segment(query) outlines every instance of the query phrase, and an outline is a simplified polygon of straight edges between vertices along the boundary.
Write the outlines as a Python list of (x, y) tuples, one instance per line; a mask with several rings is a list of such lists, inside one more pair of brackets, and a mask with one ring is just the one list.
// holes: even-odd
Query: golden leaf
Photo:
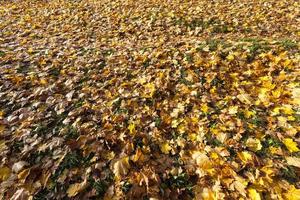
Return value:
[(230, 61), (234, 60), (234, 55), (232, 54), (230, 54), (225, 58)]
[(1, 167), (0, 170), (0, 180), (3, 181), (7, 180), (10, 176), (11, 172), (10, 168), (6, 167)]
[(251, 200), (261, 200), (261, 196), (260, 195), (255, 189), (251, 188), (249, 189), (248, 190), (248, 194)]
[(202, 104), (201, 107), (201, 111), (206, 114), (207, 113), (208, 113), (209, 108), (206, 103), (204, 104)]
[(135, 124), (134, 123), (130, 123), (128, 127), (128, 129), (131, 135), (133, 135), (135, 132)]
[(149, 83), (145, 85), (145, 93), (144, 97), (148, 98), (153, 96), (153, 95), (155, 91), (155, 84), (153, 83)]
[(0, 135), (4, 132), (5, 128), (5, 126), (0, 124)]
[(139, 147), (136, 151), (136, 153), (132, 156), (131, 160), (134, 162), (136, 162), (140, 160), (141, 161), (145, 160), (144, 159), (144, 156), (142, 151)]
[(290, 186), (292, 187), (283, 195), (285, 196), (287, 200), (299, 200), (300, 198), (300, 189), (296, 189), (294, 186)]
[(228, 113), (232, 115), (235, 115), (238, 111), (238, 106), (230, 106), (228, 110), (229, 112)]
[(297, 143), (293, 141), (294, 140), (290, 138), (286, 138), (282, 140), (284, 141), (283, 142), (284, 144), (290, 152), (298, 152), (299, 150), (298, 146), (297, 148)]
[(46, 85), (47, 84), (47, 80), (43, 78), (40, 80), (40, 82), (42, 85)]
[(165, 154), (169, 154), (170, 150), (172, 149), (170, 145), (166, 142), (160, 145), (160, 147), (161, 151)]
[(27, 52), (30, 54), (33, 53), (34, 49), (33, 51), (33, 48), (29, 48)]
[(287, 118), (282, 116), (280, 116), (276, 119), (278, 119), (278, 125), (281, 127), (287, 127), (288, 126), (287, 123)]
[(241, 151), (243, 152), (238, 152), (238, 156), (244, 164), (247, 163), (252, 160), (252, 156), (249, 152), (245, 151)]
[(261, 150), (262, 146), (260, 140), (251, 138), (249, 138), (246, 142), (246, 146), (250, 149), (254, 151), (258, 151)]
[(0, 117), (1, 119), (4, 115), (4, 111), (2, 110), (0, 110)]
[(292, 101), (294, 104), (299, 106), (300, 104), (300, 88), (293, 88), (292, 93), (292, 95), (293, 101)]
[(202, 199), (201, 197), (201, 199), (206, 200), (217, 200), (217, 198), (215, 194), (211, 189), (205, 188), (204, 188), (201, 194)]
[(200, 168), (200, 169), (204, 169), (207, 170), (212, 168), (212, 164), (209, 158), (206, 154), (205, 152), (198, 151), (194, 151), (192, 154), (192, 158)]
[(25, 181), (27, 177), (30, 173), (30, 168), (26, 169), (25, 169), (21, 171), (18, 175), (18, 179), (24, 182), (25, 182)]

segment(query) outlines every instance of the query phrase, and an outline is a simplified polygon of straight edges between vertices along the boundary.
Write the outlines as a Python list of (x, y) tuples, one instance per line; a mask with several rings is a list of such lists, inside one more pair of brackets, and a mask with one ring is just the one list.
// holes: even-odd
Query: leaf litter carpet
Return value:
[(190, 1), (144, 0), (32, 0), (16, 1), (1, 0), (0, 5), (0, 193), (2, 199), (150, 199), (197, 199), (201, 200), (232, 199), (277, 199), (300, 200), (300, 84), (299, 80), (300, 52), (299, 48), (300, 30), (300, 2), (291, 0), (213, 0)]

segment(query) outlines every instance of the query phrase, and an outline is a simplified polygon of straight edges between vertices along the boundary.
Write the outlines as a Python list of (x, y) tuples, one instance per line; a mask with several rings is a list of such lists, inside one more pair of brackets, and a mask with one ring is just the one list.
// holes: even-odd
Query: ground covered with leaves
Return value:
[(1, 199), (151, 199), (201, 199), (205, 200), (226, 199), (281, 199), (300, 200), (300, 48), (300, 2), (291, 0), (215, 0), (188, 1), (146, 0), (32, 0), (13, 1), (1, 0), (0, 5), (0, 191)]

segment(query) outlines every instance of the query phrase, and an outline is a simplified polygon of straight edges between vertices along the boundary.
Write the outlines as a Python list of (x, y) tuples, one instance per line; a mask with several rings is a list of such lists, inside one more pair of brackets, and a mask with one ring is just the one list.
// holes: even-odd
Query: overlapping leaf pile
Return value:
[(3, 199), (202, 199), (300, 199), (300, 106), (299, 2), (291, 0), (183, 1), (156, 1), (50, 0), (0, 1), (0, 193)]

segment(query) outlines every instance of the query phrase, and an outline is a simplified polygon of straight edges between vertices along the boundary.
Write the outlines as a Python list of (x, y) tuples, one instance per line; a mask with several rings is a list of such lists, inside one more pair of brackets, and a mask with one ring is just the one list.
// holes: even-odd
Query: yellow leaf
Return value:
[(287, 118), (282, 116), (278, 116), (280, 117), (277, 117), (278, 121), (278, 125), (281, 127), (287, 127), (288, 126), (287, 123)]
[(72, 197), (76, 196), (79, 192), (83, 191), (87, 186), (88, 184), (87, 185), (87, 180), (85, 180), (81, 183), (77, 183), (73, 184), (70, 185), (67, 191), (68, 197)]
[(145, 97), (152, 97), (155, 91), (155, 87), (154, 83), (149, 83), (145, 85), (145, 91), (146, 95), (143, 96)]
[(200, 168), (200, 169), (208, 171), (206, 170), (208, 170), (212, 168), (213, 167), (212, 163), (209, 158), (206, 154), (205, 152), (198, 151), (194, 151), (192, 154), (192, 158)]
[(271, 154), (282, 155), (283, 154), (282, 149), (278, 147), (270, 146), (269, 149), (271, 153)]
[(116, 177), (118, 179), (127, 174), (129, 171), (130, 166), (129, 161), (129, 157), (127, 156), (128, 157), (124, 157), (120, 159), (119, 159), (113, 163), (113, 167), (112, 167), (113, 169), (112, 170)]
[(219, 158), (218, 154), (214, 152), (212, 152), (210, 156), (213, 160), (214, 158), (214, 160)]
[(192, 133), (188, 135), (188, 139), (191, 141), (196, 141), (198, 139), (198, 135), (196, 133)]
[(172, 149), (170, 145), (166, 142), (166, 143), (161, 144), (160, 147), (161, 151), (165, 154), (169, 154), (170, 150)]
[(293, 88), (292, 93), (292, 95), (293, 101), (292, 101), (294, 104), (299, 106), (300, 104), (300, 88)]
[(139, 147), (136, 151), (135, 155), (132, 156), (131, 160), (134, 162), (136, 162), (140, 160), (141, 161), (145, 160), (144, 159), (144, 157), (143, 153)]
[(206, 103), (204, 104), (202, 104), (201, 107), (201, 111), (205, 113), (208, 113), (209, 108)]
[(287, 164), (290, 165), (300, 168), (300, 158), (296, 157), (287, 157), (286, 160), (287, 160)]
[(133, 123), (129, 124), (128, 129), (131, 135), (133, 135), (135, 132), (135, 125), (136, 124)]
[(6, 167), (1, 167), (0, 170), (0, 180), (3, 181), (7, 180), (10, 176), (11, 172), (10, 168)]
[(43, 79), (43, 77), (40, 81), (40, 82), (42, 85), (46, 85), (47, 83), (46, 79)]
[(185, 124), (183, 123), (181, 123), (177, 128), (178, 132), (182, 134), (186, 131), (187, 128)]
[(290, 138), (286, 138), (282, 140), (284, 141), (283, 142), (287, 148), (290, 152), (298, 152), (299, 150), (298, 146), (297, 148), (297, 143), (293, 141), (294, 140)]
[(251, 188), (249, 190), (248, 188), (248, 193), (251, 200), (261, 200), (261, 196), (260, 195), (255, 189)]
[(45, 59), (41, 59), (40, 61), (40, 65), (46, 65), (46, 63), (47, 63)]
[(226, 59), (230, 61), (234, 60), (234, 55), (233, 54), (229, 54), (226, 58), (228, 58)]
[(228, 113), (232, 115), (236, 114), (238, 111), (238, 106), (230, 106), (228, 111), (230, 111)]
[(246, 146), (250, 149), (254, 151), (258, 151), (261, 150), (262, 146), (260, 140), (251, 138), (249, 138), (246, 142)]
[(33, 48), (29, 48), (28, 50), (28, 54), (29, 52), (30, 54), (33, 53), (34, 49), (33, 51)]
[(251, 118), (249, 117), (255, 116), (255, 112), (247, 110), (246, 109), (245, 114), (246, 118)]
[(274, 176), (275, 172), (275, 170), (273, 166), (267, 165), (265, 166), (263, 166), (260, 170), (265, 173), (268, 177), (270, 176)]
[(274, 98), (279, 98), (281, 96), (282, 90), (281, 88), (273, 91), (272, 90), (272, 94)]
[(238, 153), (238, 157), (240, 158), (243, 163), (247, 163), (247, 162), (252, 160), (252, 156), (249, 152), (245, 151), (240, 152)]
[(215, 194), (211, 189), (205, 188), (204, 188), (202, 193), (201, 196), (202, 198), (200, 199), (207, 200), (217, 200), (217, 198)]
[(272, 116), (277, 115), (281, 114), (280, 113), (281, 108), (279, 107), (275, 107), (272, 112)]
[(102, 155), (105, 159), (110, 160), (112, 160), (115, 156), (115, 154), (112, 150), (111, 152), (105, 153)]
[(25, 169), (21, 171), (18, 175), (18, 179), (24, 181), (25, 181), (25, 180), (30, 173), (30, 168), (26, 169)]
[(286, 198), (286, 200), (299, 200), (300, 198), (300, 189), (297, 189), (293, 186), (291, 186), (291, 190), (290, 188), (287, 193), (284, 194), (284, 195)]
[(174, 119), (173, 121), (172, 119), (171, 126), (173, 128), (175, 128), (182, 122), (176, 119)]

